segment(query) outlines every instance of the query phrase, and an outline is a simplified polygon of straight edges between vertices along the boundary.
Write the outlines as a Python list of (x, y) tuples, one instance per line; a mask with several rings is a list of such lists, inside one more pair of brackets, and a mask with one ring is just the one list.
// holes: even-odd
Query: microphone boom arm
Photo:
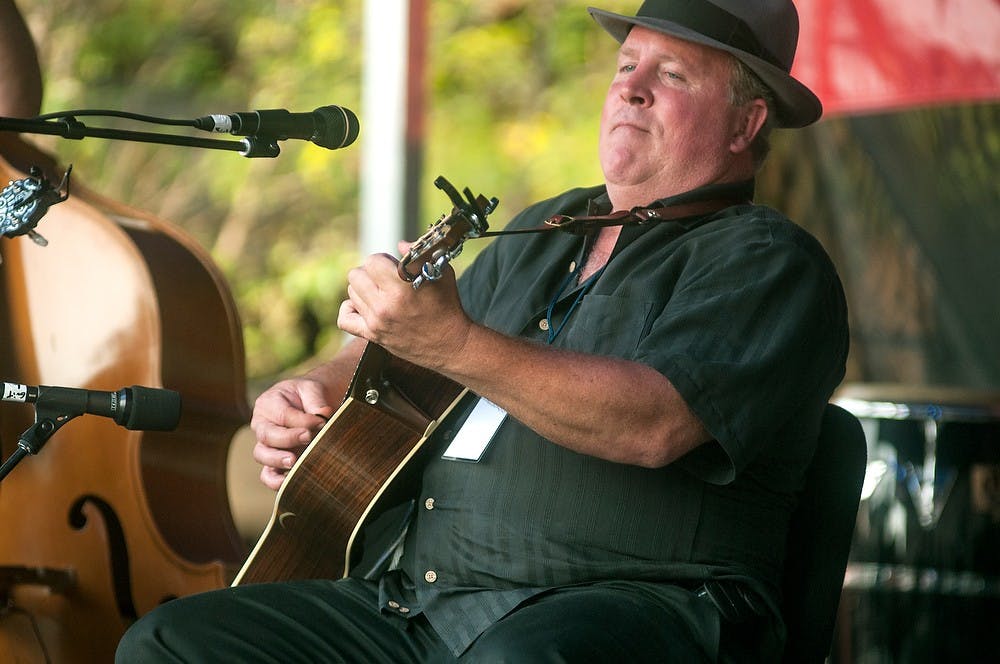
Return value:
[(246, 157), (276, 157), (280, 151), (276, 138), (262, 135), (258, 136), (248, 136), (236, 141), (194, 137), (181, 135), (105, 128), (88, 127), (74, 117), (66, 117), (58, 121), (40, 120), (0, 117), (0, 131), (13, 131), (19, 133), (30, 133), (61, 136), (68, 139), (81, 140), (86, 137), (110, 139), (235, 151)]

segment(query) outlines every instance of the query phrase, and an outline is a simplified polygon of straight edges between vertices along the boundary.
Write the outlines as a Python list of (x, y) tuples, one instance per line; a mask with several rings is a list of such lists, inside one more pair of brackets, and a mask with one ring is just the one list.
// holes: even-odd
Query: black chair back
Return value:
[(817, 449), (808, 469), (804, 488), (790, 525), (783, 582), (783, 612), (788, 634), (783, 663), (808, 664), (825, 661), (830, 652), (835, 621), (856, 520), (867, 458), (866, 440), (860, 423), (854, 415), (834, 404), (829, 404), (824, 413)]

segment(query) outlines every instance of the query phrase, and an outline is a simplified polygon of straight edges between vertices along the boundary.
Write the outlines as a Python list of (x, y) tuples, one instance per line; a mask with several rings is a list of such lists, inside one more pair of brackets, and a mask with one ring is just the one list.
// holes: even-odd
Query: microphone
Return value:
[(34, 403), (38, 406), (57, 411), (62, 415), (92, 414), (111, 418), (118, 424), (132, 430), (169, 431), (175, 429), (180, 419), (181, 403), (180, 394), (174, 390), (134, 386), (110, 392), (73, 388), (45, 386), (33, 386), (4, 382), (0, 400), (24, 403)]
[(293, 139), (308, 140), (324, 148), (335, 149), (346, 147), (355, 141), (359, 133), (359, 120), (351, 110), (337, 106), (322, 106), (309, 113), (292, 113), (283, 109), (260, 110), (223, 115), (218, 114), (197, 118), (194, 122), (195, 128), (218, 133), (229, 133), (241, 136), (268, 137), (278, 140)]

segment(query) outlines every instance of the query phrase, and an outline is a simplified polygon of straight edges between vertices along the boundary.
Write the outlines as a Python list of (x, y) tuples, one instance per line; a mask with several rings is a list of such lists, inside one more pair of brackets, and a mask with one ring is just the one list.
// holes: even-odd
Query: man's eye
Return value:
[(665, 72), (666, 77), (672, 79), (680, 81), (685, 81), (684, 76), (675, 71), (669, 71), (669, 70)]
[(619, 66), (619, 73), (627, 73), (631, 72), (635, 70), (635, 64), (627, 64)]

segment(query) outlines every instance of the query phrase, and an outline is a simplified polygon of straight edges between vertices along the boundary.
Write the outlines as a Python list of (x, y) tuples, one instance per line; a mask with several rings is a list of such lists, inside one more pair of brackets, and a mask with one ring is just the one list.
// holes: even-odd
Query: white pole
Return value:
[(361, 164), (359, 242), (362, 257), (379, 251), (397, 255), (396, 244), (404, 235), (406, 88), (407, 65), (409, 0), (366, 0), (364, 18), (361, 126)]

